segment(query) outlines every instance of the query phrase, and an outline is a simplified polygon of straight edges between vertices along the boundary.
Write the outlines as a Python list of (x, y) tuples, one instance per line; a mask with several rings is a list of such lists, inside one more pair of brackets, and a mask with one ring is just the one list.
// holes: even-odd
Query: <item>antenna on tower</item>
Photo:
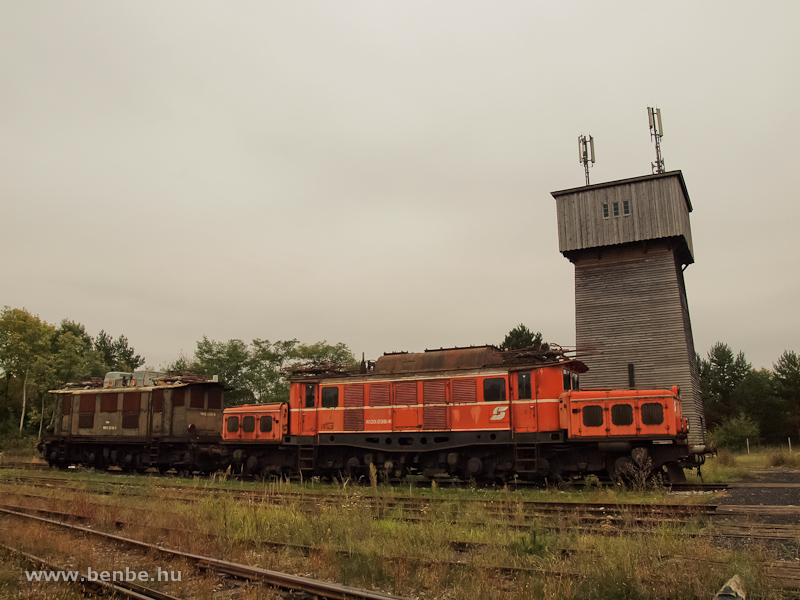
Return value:
[(651, 163), (651, 167), (652, 173), (663, 173), (665, 169), (665, 164), (661, 152), (661, 139), (663, 136), (663, 128), (661, 118), (661, 109), (648, 107), (648, 112), (651, 140), (655, 140), (656, 154), (656, 162)]
[(586, 185), (590, 185), (589, 172), (589, 163), (595, 164), (595, 154), (593, 138), (591, 135), (587, 137), (582, 135), (578, 137), (579, 149), (579, 162), (584, 165)]

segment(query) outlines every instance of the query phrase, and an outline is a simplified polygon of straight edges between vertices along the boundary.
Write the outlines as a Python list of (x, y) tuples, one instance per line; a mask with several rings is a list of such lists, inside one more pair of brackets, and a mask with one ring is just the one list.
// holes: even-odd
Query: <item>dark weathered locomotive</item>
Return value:
[(613, 477), (635, 469), (665, 472), (673, 481), (683, 479), (683, 468), (697, 465), (702, 450), (687, 443), (688, 428), (677, 387), (667, 390), (579, 390), (579, 375), (587, 369), (582, 363), (559, 354), (524, 351), (506, 352), (487, 346), (384, 355), (370, 368), (360, 372), (300, 371), (292, 375), (289, 403), (255, 404), (222, 409), (223, 386), (215, 381), (160, 378), (157, 374), (136, 374), (137, 380), (108, 383), (103, 389), (61, 390), (56, 430), (44, 442), (44, 454), (52, 465), (76, 463), (100, 467), (113, 465), (128, 469), (158, 468), (205, 472), (231, 467), (235, 472), (264, 476), (365, 476), (373, 467), (390, 478), (410, 475), (447, 476), (478, 480), (535, 479), (594, 474)]
[(42, 448), (43, 455), (51, 465), (64, 466), (75, 464), (103, 468), (114, 466), (132, 470), (141, 470), (152, 467), (190, 472), (195, 471), (210, 472), (218, 468), (221, 460), (219, 447), (223, 410), (223, 385), (217, 382), (194, 378), (167, 378), (161, 373), (144, 371), (135, 373), (108, 373), (102, 388), (90, 387), (54, 391), (57, 397), (56, 414), (53, 430), (45, 437)]

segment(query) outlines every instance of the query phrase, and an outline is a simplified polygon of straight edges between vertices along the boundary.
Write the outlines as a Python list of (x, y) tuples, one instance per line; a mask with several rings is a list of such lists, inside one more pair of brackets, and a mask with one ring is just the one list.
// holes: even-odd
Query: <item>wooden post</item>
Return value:
[(747, 453), (749, 456), (750, 452), (749, 438), (746, 439), (747, 447)]
[(788, 441), (789, 452), (793, 451), (792, 450), (791, 443), (791, 439), (789, 436)]

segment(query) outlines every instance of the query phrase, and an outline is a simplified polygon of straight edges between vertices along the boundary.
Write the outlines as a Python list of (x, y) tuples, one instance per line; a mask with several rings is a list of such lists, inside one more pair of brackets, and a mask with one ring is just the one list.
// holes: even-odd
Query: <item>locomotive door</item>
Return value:
[(317, 406), (318, 386), (315, 384), (305, 384), (302, 389), (303, 393), (303, 398), (301, 399), (300, 422), (300, 435), (316, 435), (317, 431)]
[(61, 400), (61, 415), (62, 413), (61, 422), (60, 433), (69, 437), (72, 435), (72, 415), (75, 411), (74, 404), (74, 396), (71, 394), (63, 394), (57, 397)]
[(399, 382), (395, 384), (395, 404), (393, 408), (393, 430), (419, 430), (423, 424), (420, 418), (420, 406), (418, 403), (418, 381), (411, 381), (409, 382)]
[(532, 371), (524, 371), (511, 374), (512, 394), (512, 423), (513, 429), (517, 432), (529, 432), (538, 430), (537, 423), (537, 415), (535, 395), (535, 383)]

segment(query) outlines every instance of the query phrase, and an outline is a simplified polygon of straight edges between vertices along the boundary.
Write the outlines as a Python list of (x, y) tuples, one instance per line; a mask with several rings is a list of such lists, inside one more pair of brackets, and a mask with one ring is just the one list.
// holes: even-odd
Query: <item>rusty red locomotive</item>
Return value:
[[(417, 475), (430, 478), (441, 476), (488, 481), (555, 478), (587, 475), (620, 476), (634, 468), (664, 473), (673, 481), (683, 480), (683, 468), (697, 465), (703, 454), (687, 442), (688, 424), (682, 413), (679, 390), (580, 390), (579, 379), (586, 365), (561, 353), (525, 351), (504, 352), (490, 346), (383, 355), (369, 369), (353, 372), (301, 369), (290, 376), (290, 402), (236, 406), (221, 410), (222, 385), (216, 382), (163, 380), (154, 385), (116, 390), (60, 392), (63, 407), (81, 407), (78, 424), (62, 408), (60, 427), (45, 443), (45, 455), (52, 464), (76, 463), (205, 472), (230, 466), (235, 472), (260, 476), (345, 477), (358, 478), (368, 475), (372, 467), (389, 478)], [(137, 394), (140, 427), (125, 440), (124, 429), (109, 431), (87, 430), (90, 396), (100, 409), (106, 395), (114, 396), (125, 420), (125, 398)], [(134, 396), (130, 398), (128, 422), (133, 425)], [(175, 401), (182, 396), (196, 399), (183, 404)]]

